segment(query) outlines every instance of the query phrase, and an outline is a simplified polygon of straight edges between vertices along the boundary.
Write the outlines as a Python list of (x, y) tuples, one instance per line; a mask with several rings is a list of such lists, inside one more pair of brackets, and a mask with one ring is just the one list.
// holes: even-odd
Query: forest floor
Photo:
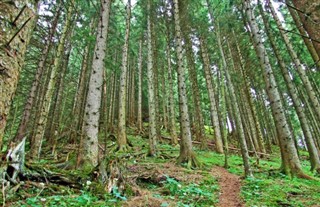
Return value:
[(219, 201), (217, 205), (219, 207), (244, 207), (243, 202), (240, 198), (241, 186), (240, 177), (236, 175), (230, 173), (224, 168), (219, 166), (215, 166), (212, 170), (213, 175), (218, 178), (220, 189)]
[[(255, 178), (244, 178), (242, 158), (236, 151), (231, 151), (228, 158), (229, 168), (224, 170), (224, 156), (216, 153), (211, 149), (201, 149), (196, 144), (194, 148), (198, 158), (202, 165), (201, 169), (189, 169), (184, 165), (180, 166), (176, 165), (176, 159), (179, 153), (179, 146), (171, 146), (168, 140), (161, 140), (158, 145), (158, 154), (155, 158), (146, 156), (148, 151), (148, 139), (135, 134), (133, 129), (128, 137), (134, 146), (128, 152), (118, 153), (112, 153), (106, 156), (112, 159), (118, 157), (124, 184), (121, 188), (115, 189), (110, 193), (105, 193), (104, 187), (97, 183), (90, 173), (72, 169), (76, 158), (77, 146), (62, 143), (57, 147), (58, 155), (53, 157), (48, 149), (44, 150), (43, 159), (31, 164), (44, 172), (58, 172), (54, 175), (81, 180), (81, 185), (76, 187), (64, 184), (52, 183), (48, 181), (25, 181), (0, 197), (0, 202), (5, 206), (111, 206), (124, 206), (177, 207), (217, 206), (222, 207), (266, 206), (319, 207), (320, 201), (320, 182), (295, 178), (291, 179), (280, 173), (279, 169), (281, 164), (279, 151), (275, 147), (273, 154), (257, 161), (254, 157), (250, 159)], [(300, 155), (305, 172), (312, 175), (308, 170), (310, 166), (307, 160), (307, 153), (303, 152)], [(113, 141), (107, 141), (107, 152), (111, 152), (116, 146)]]

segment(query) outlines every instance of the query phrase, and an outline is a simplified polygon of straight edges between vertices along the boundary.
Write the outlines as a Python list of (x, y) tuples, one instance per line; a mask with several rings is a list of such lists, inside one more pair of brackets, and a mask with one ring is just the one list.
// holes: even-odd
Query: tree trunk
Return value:
[[(108, 114), (108, 129), (110, 133), (114, 133), (114, 121), (115, 113), (116, 99), (117, 89), (119, 85), (118, 82), (118, 77), (116, 72), (114, 70), (112, 74), (113, 79), (113, 83), (112, 86), (109, 110)], [(114, 63), (118, 62), (117, 61), (118, 57), (118, 51), (115, 52)]]
[(240, 59), (241, 69), (245, 83), (245, 92), (247, 96), (249, 104), (249, 107), (251, 111), (255, 129), (256, 134), (255, 132), (254, 136), (257, 138), (260, 150), (260, 152), (265, 153), (266, 153), (265, 145), (264, 140), (262, 135), (260, 123), (258, 118), (256, 106), (255, 106), (253, 98), (251, 91), (251, 89), (249, 77), (247, 73), (247, 69), (244, 66), (244, 64), (242, 54), (236, 37), (234, 31), (233, 32), (234, 38), (237, 50), (237, 53)]
[(20, 142), (25, 135), (26, 135), (27, 131), (28, 124), (30, 121), (31, 110), (32, 110), (34, 103), (37, 89), (38, 89), (43, 72), (45, 68), (45, 63), (47, 59), (52, 42), (53, 38), (59, 18), (61, 12), (61, 8), (60, 4), (59, 4), (54, 16), (47, 41), (44, 44), (44, 48), (42, 52), (33, 83), (32, 84), (24, 110), (20, 124), (16, 135), (14, 139), (15, 142)]
[(153, 52), (152, 47), (153, 35), (151, 25), (152, 27), (151, 20), (151, 4), (150, 0), (148, 0), (148, 4), (147, 35), (147, 43), (148, 51), (147, 70), (148, 92), (149, 115), (149, 155), (154, 156), (156, 155), (156, 144), (157, 140), (156, 121), (155, 89), (154, 86), (155, 82), (154, 78), (153, 59)]
[[(190, 23), (188, 14), (184, 15), (180, 14), (182, 16), (181, 23), (181, 28), (183, 32), (183, 35), (185, 43), (186, 54), (188, 66), (188, 72), (189, 74), (192, 93), (192, 100), (194, 104), (194, 112), (193, 110), (194, 117), (193, 124), (192, 128), (194, 129), (195, 140), (201, 141), (202, 148), (207, 146), (207, 142), (205, 134), (204, 123), (201, 107), (201, 96), (199, 90), (199, 86), (197, 78), (197, 73), (195, 65), (196, 62), (194, 56), (192, 48), (192, 44)], [(188, 9), (186, 1), (181, 1), (180, 4), (180, 10), (183, 11)]]
[[(239, 104), (237, 100), (233, 84), (230, 77), (229, 72), (225, 66), (224, 70), (226, 77), (227, 84), (230, 92), (230, 97), (231, 101), (233, 104), (233, 110), (235, 117), (234, 116), (237, 129), (237, 133), (239, 137), (239, 140), (244, 167), (245, 175), (247, 177), (251, 177), (253, 176), (252, 171), (250, 165), (250, 161), (248, 152), (247, 145), (244, 134), (244, 128), (243, 123), (241, 120)], [(222, 48), (222, 46), (220, 50), (222, 57), (224, 57), (224, 52)], [(228, 48), (231, 56), (231, 49), (229, 45), (228, 44)], [(231, 64), (234, 68), (234, 64), (231, 58)]]
[(314, 141), (312, 137), (307, 118), (306, 119), (305, 111), (303, 105), (304, 105), (299, 98), (295, 87), (291, 79), (291, 78), (290, 74), (282, 57), (276, 45), (277, 45), (272, 35), (269, 30), (270, 26), (262, 9), (262, 6), (259, 6), (260, 12), (262, 16), (265, 26), (267, 34), (274, 52), (277, 59), (283, 76), (285, 80), (286, 85), (289, 91), (289, 94), (292, 100), (293, 104), (294, 107), (299, 119), (298, 119), (300, 123), (304, 136), (309, 154), (309, 158), (311, 163), (311, 170), (318, 170), (320, 166), (320, 162), (319, 157)]
[(100, 114), (101, 102), (102, 89), (103, 83), (104, 59), (107, 46), (107, 39), (109, 20), (110, 6), (111, 2), (110, 0), (106, 0), (101, 2), (101, 8), (99, 22), (97, 29), (96, 43), (94, 51), (94, 55), (92, 63), (92, 67), (91, 76), (89, 81), (88, 92), (85, 109), (83, 131), (84, 129), (84, 136), (80, 145), (79, 155), (79, 160), (80, 167), (85, 168), (83, 169), (95, 167), (98, 163), (98, 130)]
[(220, 129), (218, 115), (215, 97), (212, 76), (212, 72), (210, 68), (210, 65), (208, 53), (203, 37), (200, 37), (200, 45), (203, 62), (203, 65), (205, 76), (210, 102), (210, 111), (212, 118), (212, 124), (214, 128), (215, 138), (214, 136), (216, 151), (219, 153), (223, 153), (223, 146), (222, 142)]
[(9, 1), (0, 2), (0, 14), (1, 18), (0, 27), (0, 77), (0, 127), (0, 149), (1, 151), (4, 134), (4, 130), (6, 126), (11, 104), (17, 85), (20, 71), (24, 63), (24, 58), (28, 43), (32, 33), (37, 13), (37, 0), (17, 0), (13, 2)]
[(64, 62), (62, 65), (62, 70), (59, 76), (57, 91), (57, 98), (55, 104), (52, 106), (53, 110), (53, 115), (51, 116), (52, 122), (51, 126), (48, 128), (49, 134), (48, 139), (53, 155), (55, 152), (55, 150), (58, 133), (57, 133), (59, 129), (62, 124), (60, 121), (60, 118), (63, 112), (62, 101), (63, 103), (63, 98), (67, 98), (63, 95), (65, 84), (65, 80), (64, 80), (68, 66), (70, 54), (71, 52), (71, 45), (68, 45), (66, 51)]
[(314, 62), (318, 69), (319, 72), (320, 68), (320, 60), (316, 50), (315, 49), (313, 44), (308, 35), (308, 34), (304, 28), (302, 23), (296, 10), (295, 11), (292, 7), (288, 6), (288, 9), (297, 28), (300, 34), (303, 39), (306, 46)]
[(163, 125), (165, 130), (168, 130), (168, 114), (167, 103), (168, 101), (166, 81), (165, 82), (166, 69), (164, 65), (162, 67), (162, 73), (160, 79), (161, 77), (161, 84), (162, 100), (161, 99), (162, 107), (162, 113)]
[(82, 130), (82, 123), (83, 117), (81, 112), (84, 105), (84, 103), (86, 99), (86, 91), (88, 83), (89, 77), (89, 73), (88, 60), (90, 56), (89, 51), (90, 46), (88, 45), (84, 48), (82, 60), (81, 71), (79, 77), (77, 86), (77, 90), (72, 111), (72, 118), (73, 116), (72, 124), (70, 130), (70, 138), (69, 136), (70, 143), (75, 143), (77, 142), (77, 138), (80, 133)]
[(245, 13), (250, 27), (254, 42), (256, 53), (259, 58), (261, 67), (262, 67), (264, 73), (264, 77), (266, 85), (266, 89), (272, 112), (274, 118), (278, 136), (280, 143), (281, 152), (282, 158), (282, 163), (283, 169), (286, 174), (290, 176), (297, 175), (303, 177), (307, 177), (303, 172), (301, 166), (294, 144), (292, 136), (290, 133), (284, 112), (284, 109), (282, 105), (280, 96), (273, 72), (270, 64), (268, 55), (266, 50), (263, 44), (256, 21), (250, 0), (243, 0), (244, 8)]
[(56, 84), (58, 75), (61, 69), (60, 65), (62, 60), (65, 47), (65, 42), (67, 38), (68, 34), (68, 30), (70, 29), (71, 21), (73, 13), (73, 0), (71, 0), (68, 9), (64, 27), (63, 28), (59, 42), (56, 55), (54, 59), (54, 63), (51, 72), (49, 81), (48, 86), (45, 93), (41, 109), (40, 110), (39, 118), (37, 122), (37, 128), (33, 139), (31, 144), (30, 153), (31, 159), (39, 159), (45, 130), (47, 123), (48, 119), (48, 115), (51, 103), (52, 98)]
[(139, 50), (138, 67), (138, 93), (137, 116), (137, 125), (139, 132), (140, 133), (141, 133), (143, 129), (142, 120), (142, 40), (140, 40), (139, 43)]
[(319, 58), (320, 56), (320, 41), (319, 43), (320, 37), (319, 23), (320, 19), (320, 12), (319, 10), (320, 4), (318, 0), (292, 0), (293, 5), (295, 6), (298, 11), (299, 16), (302, 23), (310, 38), (318, 55)]
[[(301, 62), (293, 48), (292, 44), (291, 44), (287, 35), (284, 30), (280, 21), (272, 5), (270, 4), (269, 3), (269, 7), (276, 23), (278, 27), (287, 49), (295, 65), (295, 67), (305, 87), (305, 89), (310, 99), (310, 101), (313, 107), (313, 109), (318, 119), (319, 121), (320, 119), (320, 103), (313, 88), (309, 79), (303, 67)], [(318, 49), (320, 50), (320, 43)], [(319, 39), (320, 37), (320, 31), (319, 33)]]
[[(176, 130), (176, 120), (175, 105), (173, 89), (173, 75), (171, 61), (170, 42), (170, 36), (168, 28), (167, 29), (167, 44), (166, 49), (168, 73), (168, 87), (170, 92), (168, 96), (169, 114), (168, 112), (169, 118), (168, 116), (169, 122), (169, 130), (171, 137), (171, 141), (173, 145), (179, 144), (178, 143), (178, 142)], [(168, 26), (168, 21), (167, 24)]]
[[(179, 100), (180, 122), (180, 134), (181, 138), (180, 143), (180, 153), (178, 159), (178, 163), (184, 163), (184, 162), (188, 163), (188, 167), (198, 167), (198, 162), (192, 148), (192, 143), (190, 125), (187, 98), (186, 88), (185, 69), (183, 61), (183, 57), (182, 38), (180, 24), (180, 16), (179, 11), (178, 0), (174, 0), (174, 15), (175, 27), (176, 43), (177, 61), (178, 69), (177, 67), (178, 81)], [(182, 15), (185, 11), (181, 11)]]
[(120, 81), (119, 102), (118, 127), (117, 142), (119, 151), (126, 151), (127, 149), (127, 144), (126, 123), (126, 97), (127, 93), (126, 88), (127, 80), (128, 72), (127, 74), (128, 64), (128, 57), (129, 41), (130, 29), (131, 7), (130, 0), (128, 0), (128, 3), (126, 7), (127, 12), (126, 21), (126, 25), (125, 40), (123, 48), (122, 60), (121, 73)]

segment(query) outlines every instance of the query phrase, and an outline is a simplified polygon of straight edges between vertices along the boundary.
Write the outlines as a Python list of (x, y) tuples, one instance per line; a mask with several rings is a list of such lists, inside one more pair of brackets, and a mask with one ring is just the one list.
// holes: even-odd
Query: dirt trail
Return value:
[(245, 206), (243, 202), (241, 201), (240, 196), (240, 186), (241, 188), (240, 180), (239, 176), (230, 173), (225, 169), (221, 167), (217, 166), (212, 169), (212, 171), (213, 175), (217, 177), (219, 183), (220, 189), (220, 193), (218, 207), (243, 207)]

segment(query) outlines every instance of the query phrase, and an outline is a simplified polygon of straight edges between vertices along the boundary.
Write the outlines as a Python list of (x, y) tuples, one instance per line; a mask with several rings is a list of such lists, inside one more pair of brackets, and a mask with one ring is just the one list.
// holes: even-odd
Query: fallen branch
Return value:
[[(270, 156), (272, 155), (264, 153), (258, 152), (256, 152), (248, 150), (249, 153), (255, 153), (259, 155)], [(230, 147), (228, 147), (228, 149), (233, 150), (240, 151), (241, 149)], [(202, 144), (202, 142), (196, 141), (192, 141), (192, 143), (197, 144)], [(160, 136), (164, 139), (171, 140), (171, 139), (170, 137)], [(206, 144), (209, 146), (215, 146), (215, 144), (209, 143)], [(178, 141), (180, 141), (180, 138), (178, 138)]]

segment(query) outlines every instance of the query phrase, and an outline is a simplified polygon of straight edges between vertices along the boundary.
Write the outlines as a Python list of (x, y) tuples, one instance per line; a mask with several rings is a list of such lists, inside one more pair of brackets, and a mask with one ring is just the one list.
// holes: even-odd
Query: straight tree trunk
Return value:
[[(318, 119), (319, 121), (320, 119), (320, 103), (317, 96), (307, 75), (304, 68), (303, 67), (301, 62), (293, 48), (293, 47), (287, 35), (284, 30), (280, 21), (275, 11), (273, 6), (269, 3), (269, 7), (276, 23), (278, 27), (287, 49), (295, 65), (295, 67), (304, 85), (306, 91), (310, 99), (310, 101), (313, 107), (313, 109)], [(320, 43), (319, 45), (319, 51), (320, 49)]]
[(153, 59), (153, 52), (152, 48), (153, 34), (151, 26), (152, 26), (151, 21), (151, 4), (150, 0), (148, 0), (148, 4), (147, 35), (148, 59), (147, 60), (147, 71), (148, 93), (149, 115), (149, 155), (151, 156), (155, 156), (156, 154), (157, 135), (156, 124), (156, 116), (155, 89), (154, 85), (155, 85), (154, 73), (153, 64), (154, 64)]
[(225, 80), (225, 76), (221, 70), (220, 73), (220, 84), (219, 86), (220, 90), (220, 94), (219, 103), (220, 101), (219, 120), (220, 130), (223, 143), (223, 148), (225, 157), (225, 161), (224, 166), (226, 168), (230, 167), (228, 165), (228, 148), (227, 129), (227, 120), (226, 101), (226, 95)]
[(86, 100), (86, 86), (88, 85), (89, 75), (88, 70), (89, 72), (88, 62), (89, 56), (90, 58), (89, 49), (89, 45), (87, 45), (84, 50), (83, 54), (82, 61), (80, 76), (79, 75), (77, 90), (73, 107), (72, 114), (73, 119), (70, 131), (70, 142), (72, 143), (76, 143), (78, 135), (80, 135), (81, 130), (82, 128), (82, 124), (83, 116), (81, 116), (81, 109), (83, 108), (85, 100)]
[(274, 52), (277, 59), (283, 76), (285, 80), (286, 85), (289, 91), (289, 94), (291, 98), (301, 126), (304, 136), (309, 154), (309, 157), (311, 165), (311, 171), (315, 170), (319, 170), (320, 166), (319, 154), (318, 154), (309, 126), (308, 122), (303, 105), (304, 105), (299, 98), (295, 87), (291, 79), (291, 77), (286, 65), (276, 45), (277, 45), (272, 35), (269, 30), (270, 26), (262, 9), (262, 6), (259, 6), (260, 12), (262, 16), (265, 26), (268, 37)]
[(39, 118), (37, 121), (37, 128), (33, 139), (31, 144), (30, 153), (31, 159), (39, 159), (40, 157), (41, 149), (44, 136), (45, 128), (47, 124), (48, 119), (48, 115), (51, 104), (51, 102), (55, 88), (57, 80), (61, 67), (60, 67), (65, 47), (65, 43), (68, 35), (68, 31), (70, 28), (73, 12), (74, 5), (73, 7), (74, 0), (71, 0), (69, 3), (67, 14), (65, 22), (61, 36), (59, 42), (56, 55), (54, 59), (54, 63), (51, 72), (49, 81), (48, 86), (45, 93), (41, 109), (40, 110)]
[(217, 152), (219, 153), (223, 153), (223, 146), (222, 142), (220, 129), (218, 115), (217, 107), (215, 98), (213, 82), (212, 78), (212, 72), (210, 68), (210, 65), (208, 53), (203, 37), (200, 37), (200, 45), (203, 63), (203, 65), (205, 76), (210, 102), (210, 111), (212, 118), (212, 124), (214, 128), (215, 138), (214, 136), (215, 142), (215, 147)]
[(242, 54), (236, 37), (234, 32), (233, 30), (233, 34), (237, 50), (237, 53), (240, 59), (241, 71), (243, 75), (245, 83), (245, 92), (247, 96), (249, 104), (251, 110), (252, 116), (254, 122), (255, 132), (256, 132), (254, 136), (257, 138), (260, 150), (260, 152), (265, 153), (266, 153), (265, 145), (261, 129), (260, 123), (258, 118), (256, 106), (255, 106), (252, 94), (250, 90), (251, 90), (250, 82), (249, 77), (247, 73), (247, 69), (245, 68)]
[[(180, 138), (181, 136), (180, 145), (180, 153), (178, 159), (178, 163), (187, 163), (188, 167), (198, 167), (199, 163), (192, 148), (192, 142), (190, 126), (187, 98), (186, 88), (185, 69), (183, 61), (183, 54), (182, 39), (180, 23), (179, 5), (178, 0), (173, 0), (174, 8), (174, 15), (175, 29), (176, 43), (177, 61), (178, 69), (177, 67), (178, 81), (179, 100), (180, 122)], [(181, 14), (183, 14), (187, 11), (181, 11)]]
[(36, 92), (39, 86), (41, 77), (42, 77), (43, 71), (45, 68), (45, 64), (47, 59), (54, 35), (61, 11), (61, 7), (59, 4), (56, 12), (55, 12), (50, 30), (49, 31), (49, 35), (44, 45), (45, 45), (42, 51), (42, 52), (33, 83), (29, 93), (20, 124), (16, 135), (14, 139), (15, 142), (21, 142), (23, 138), (27, 133), (27, 128), (30, 121), (31, 115), (31, 111), (34, 105), (35, 100)]
[(282, 164), (283, 170), (287, 175), (292, 176), (296, 175), (300, 177), (309, 177), (303, 173), (301, 166), (294, 143), (292, 136), (290, 133), (288, 125), (284, 112), (284, 109), (281, 102), (281, 99), (275, 79), (272, 68), (270, 64), (268, 55), (266, 50), (263, 44), (262, 39), (259, 33), (259, 30), (250, 0), (243, 0), (245, 14), (251, 30), (257, 55), (260, 61), (260, 65), (264, 72), (264, 78), (266, 85), (266, 89), (272, 112), (274, 118), (278, 136), (280, 143), (281, 152), (282, 158)]
[(0, 1), (0, 14), (1, 18), (0, 25), (0, 149), (1, 151), (4, 134), (4, 131), (6, 126), (11, 104), (17, 85), (20, 71), (24, 63), (25, 53), (35, 24), (37, 13), (37, 0), (18, 0), (14, 1)]
[(62, 70), (59, 76), (57, 92), (57, 97), (56, 101), (54, 105), (52, 105), (53, 110), (53, 114), (51, 117), (52, 121), (52, 125), (47, 129), (49, 129), (48, 140), (50, 144), (52, 150), (52, 154), (54, 154), (55, 153), (56, 141), (58, 133), (57, 133), (61, 125), (60, 118), (63, 112), (62, 107), (63, 98), (66, 98), (63, 94), (65, 87), (65, 77), (68, 66), (70, 54), (71, 52), (71, 45), (66, 46), (68, 47), (65, 56), (64, 62), (62, 65)]
[(138, 93), (137, 116), (137, 126), (140, 134), (143, 130), (142, 119), (142, 40), (140, 40), (139, 43), (139, 50), (138, 67)]
[(126, 130), (126, 106), (127, 86), (126, 88), (127, 81), (128, 71), (127, 73), (128, 67), (128, 57), (129, 41), (130, 29), (131, 7), (130, 0), (128, 0), (126, 7), (127, 16), (126, 17), (126, 25), (125, 40), (123, 48), (122, 61), (121, 72), (120, 81), (119, 102), (118, 126), (117, 142), (119, 151), (127, 151), (127, 143), (128, 145)]
[(170, 42), (170, 35), (168, 30), (167, 32), (167, 44), (166, 49), (168, 73), (168, 87), (170, 92), (168, 96), (169, 114), (168, 112), (169, 118), (168, 116), (169, 122), (169, 130), (171, 137), (171, 141), (173, 145), (179, 144), (178, 143), (178, 142), (176, 130), (176, 120), (175, 105), (173, 89), (173, 75), (171, 61)]
[[(193, 126), (194, 130), (195, 140), (197, 140), (201, 142), (202, 147), (206, 147), (207, 146), (207, 142), (205, 134), (204, 123), (203, 116), (201, 108), (201, 97), (199, 89), (199, 86), (197, 78), (197, 73), (195, 65), (195, 60), (192, 48), (192, 44), (190, 23), (188, 14), (184, 15), (182, 15), (181, 26), (182, 31), (184, 31), (183, 35), (185, 43), (186, 54), (188, 66), (188, 71), (190, 79), (192, 94), (192, 100), (194, 104), (194, 112), (193, 110), (194, 117)], [(185, 11), (183, 10), (187, 10), (187, 1), (181, 1), (180, 4), (180, 10)]]
[[(117, 74), (114, 70), (112, 74), (113, 78), (113, 82), (111, 96), (110, 102), (110, 106), (108, 114), (109, 114), (108, 119), (108, 129), (111, 134), (115, 133), (114, 130), (114, 121), (116, 105), (116, 99), (117, 91), (118, 85), (119, 87)], [(117, 63), (118, 57), (118, 51), (115, 52), (114, 63)]]
[(131, 86), (130, 90), (131, 88), (130, 97), (130, 124), (133, 126), (135, 126), (136, 122), (135, 121), (135, 104), (136, 106), (135, 98), (136, 94), (135, 96), (135, 87), (136, 89), (135, 82), (135, 73), (136, 75), (135, 68), (135, 61), (132, 61), (131, 72)]
[(79, 158), (79, 164), (83, 169), (95, 167), (98, 163), (99, 156), (98, 139), (98, 131), (100, 115), (101, 103), (101, 99), (103, 83), (103, 78), (104, 64), (105, 54), (107, 46), (107, 39), (109, 20), (110, 7), (111, 1), (109, 0), (105, 0), (101, 2), (100, 16), (98, 25), (97, 30), (96, 38), (96, 42), (94, 50), (94, 56), (92, 62), (92, 69), (88, 87), (88, 92), (85, 109), (83, 131), (84, 129), (84, 136), (80, 143)]
[[(233, 104), (233, 109), (235, 117), (234, 116), (237, 129), (237, 133), (239, 137), (240, 148), (244, 166), (245, 176), (248, 177), (253, 177), (252, 171), (250, 165), (250, 161), (248, 152), (247, 145), (244, 134), (244, 128), (242, 120), (241, 120), (239, 104), (237, 100), (233, 84), (228, 70), (224, 66), (224, 70), (226, 77), (227, 84), (230, 92), (230, 97), (231, 101)], [(221, 54), (223, 58), (224, 56), (224, 52), (222, 48), (221, 49)], [(231, 56), (231, 49), (229, 45), (228, 44), (228, 48)], [(234, 64), (232, 60), (231, 59), (231, 64), (234, 68)]]

